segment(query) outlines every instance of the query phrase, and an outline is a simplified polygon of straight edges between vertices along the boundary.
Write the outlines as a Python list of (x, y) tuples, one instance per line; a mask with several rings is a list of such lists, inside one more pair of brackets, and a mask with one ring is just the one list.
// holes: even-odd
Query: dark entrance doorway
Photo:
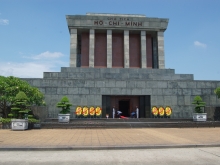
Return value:
[(122, 117), (123, 116), (129, 117), (130, 116), (129, 111), (130, 113), (130, 101), (128, 100), (124, 101), (123, 99), (123, 101), (119, 101), (119, 109), (122, 113)]
[(109, 114), (109, 117), (112, 118), (112, 111), (114, 107), (116, 111), (119, 110), (123, 112), (122, 115), (128, 117), (130, 117), (131, 112), (135, 111), (136, 109), (136, 105), (139, 109), (139, 117), (142, 118), (150, 118), (152, 117), (151, 110), (151, 99), (150, 95), (141, 95), (143, 96), (135, 95), (113, 95), (115, 96), (107, 95), (103, 95), (102, 98), (102, 117), (106, 118), (106, 114)]

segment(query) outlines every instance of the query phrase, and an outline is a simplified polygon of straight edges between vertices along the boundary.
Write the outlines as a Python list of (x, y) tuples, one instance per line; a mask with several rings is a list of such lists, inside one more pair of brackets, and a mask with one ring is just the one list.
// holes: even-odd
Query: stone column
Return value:
[(145, 31), (141, 31), (141, 68), (146, 68), (147, 66), (147, 51), (146, 48), (147, 50), (146, 45), (146, 32)]
[(124, 32), (124, 68), (129, 68), (129, 32), (130, 31), (126, 30)]
[(112, 68), (112, 30), (107, 30), (107, 68)]
[(164, 50), (164, 32), (158, 32), (157, 34), (158, 48), (158, 68), (161, 69), (165, 69), (165, 65)]
[(90, 29), (89, 42), (89, 67), (94, 68), (94, 60), (95, 46), (95, 30), (94, 29)]
[(70, 67), (76, 67), (77, 59), (77, 29), (70, 29)]

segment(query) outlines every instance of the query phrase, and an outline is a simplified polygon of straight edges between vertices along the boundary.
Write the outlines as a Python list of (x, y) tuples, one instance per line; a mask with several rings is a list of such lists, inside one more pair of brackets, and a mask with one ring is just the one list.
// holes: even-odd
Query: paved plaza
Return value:
[(220, 127), (216, 128), (152, 128), (130, 129), (37, 129), (22, 131), (0, 130), (0, 150), (62, 150), (99, 149), (137, 149), (144, 148), (142, 149), (166, 148), (205, 147), (220, 147)]

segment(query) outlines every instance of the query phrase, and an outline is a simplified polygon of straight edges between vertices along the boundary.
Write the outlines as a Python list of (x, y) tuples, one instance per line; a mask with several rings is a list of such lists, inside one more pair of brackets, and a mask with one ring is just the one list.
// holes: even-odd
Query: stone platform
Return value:
[(101, 118), (97, 119), (82, 119), (84, 118), (76, 119), (71, 119), (69, 123), (58, 123), (58, 119), (54, 119), (50, 118), (52, 119), (47, 119), (46, 121), (41, 123), (41, 128), (46, 129), (78, 129), (82, 128), (83, 129), (104, 128), (191, 128), (212, 127), (220, 127), (220, 121), (214, 121), (198, 122), (194, 122), (190, 119), (182, 119), (156, 118), (142, 118), (138, 119), (134, 118), (126, 119), (118, 119), (120, 118), (112, 119)]
[[(192, 114), (195, 106), (192, 103), (195, 96), (201, 96), (206, 105), (205, 110), (207, 113), (207, 117), (214, 119), (213, 117), (220, 106), (219, 100), (214, 92), (215, 89), (220, 86), (220, 81), (206, 81), (194, 80), (193, 75), (191, 74), (176, 74), (174, 69), (160, 69), (128, 68), (84, 68), (62, 67), (60, 72), (44, 72), (43, 79), (35, 78), (30, 78), (24, 79), (31, 85), (40, 89), (45, 95), (46, 111), (41, 107), (43, 109), (39, 109), (40, 114), (45, 113), (52, 114), (56, 114), (60, 111), (56, 108), (56, 104), (63, 96), (67, 96), (72, 104), (70, 115), (72, 114), (71, 118), (74, 118), (75, 110), (77, 106), (97, 107), (98, 106), (102, 107), (102, 113), (104, 118), (107, 114), (111, 114), (113, 105), (114, 104), (115, 108), (119, 110), (119, 101), (112, 101), (114, 96), (138, 97), (140, 101), (139, 100), (140, 117), (147, 118), (152, 117), (151, 112), (151, 107), (154, 106), (158, 107), (163, 106), (163, 107), (170, 106), (172, 109), (172, 118), (177, 119), (188, 118), (192, 118)], [(135, 109), (136, 102), (131, 102), (130, 111)]]

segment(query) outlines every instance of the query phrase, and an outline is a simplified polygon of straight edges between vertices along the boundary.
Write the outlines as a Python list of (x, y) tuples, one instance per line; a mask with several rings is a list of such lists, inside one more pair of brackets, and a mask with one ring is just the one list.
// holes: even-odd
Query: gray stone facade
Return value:
[(146, 57), (147, 59), (146, 54), (146, 32), (145, 31), (141, 31), (141, 68), (146, 68), (146, 61), (147, 63)]
[[(143, 69), (121, 68), (85, 68), (63, 67), (60, 72), (44, 72), (44, 79), (26, 79), (30, 84), (37, 87), (45, 94), (47, 106), (48, 114), (55, 116), (57, 115), (59, 111), (55, 104), (64, 96), (68, 96), (73, 105), (71, 109), (71, 117), (75, 117), (74, 114), (76, 106), (102, 106), (102, 96), (106, 95), (113, 96), (111, 95), (146, 96), (150, 96), (150, 106), (170, 106), (173, 110), (172, 118), (192, 118), (194, 106), (191, 104), (195, 95), (200, 95), (206, 103), (207, 110), (220, 104), (219, 101), (214, 93), (214, 89), (220, 86), (220, 81), (195, 81), (192, 74), (175, 74), (173, 69)], [(150, 116), (150, 114), (145, 114), (146, 116)]]
[(94, 68), (94, 53), (95, 35), (95, 31), (103, 30), (107, 30), (107, 68), (111, 68), (112, 61), (110, 61), (112, 56), (112, 32), (124, 31), (124, 68), (129, 68), (129, 37), (130, 31), (134, 32), (135, 31), (140, 33), (141, 46), (140, 50), (141, 54), (141, 68), (146, 68), (146, 33), (151, 34), (158, 41), (153, 43), (154, 44), (153, 51), (154, 68), (165, 69), (164, 54), (164, 40), (163, 33), (166, 29), (168, 25), (168, 19), (162, 18), (151, 18), (144, 15), (119, 14), (102, 14), (88, 13), (85, 15), (67, 15), (66, 18), (71, 37), (70, 51), (70, 67), (75, 67), (77, 66), (76, 62), (77, 58), (76, 59), (77, 53), (77, 28), (79, 32), (80, 31), (89, 30), (90, 35), (89, 42), (90, 40), (89, 47), (89, 67)]
[(71, 29), (70, 32), (70, 66), (72, 67), (76, 67), (77, 59), (77, 29)]
[(89, 42), (89, 67), (94, 68), (94, 57), (95, 43), (95, 30), (94, 29), (90, 29)]
[(158, 43), (157, 41), (158, 45), (158, 61), (159, 67), (160, 69), (164, 69), (165, 68), (165, 64), (164, 49), (164, 33), (162, 32), (158, 32), (157, 39)]
[(107, 68), (112, 68), (112, 30), (107, 30)]
[(168, 19), (162, 18), (155, 18), (147, 17), (144, 15), (118, 14), (100, 14), (88, 13), (85, 15), (68, 15), (66, 16), (67, 22), (69, 27), (92, 28), (101, 29), (127, 29), (125, 30), (133, 29), (146, 29), (156, 31), (165, 31), (167, 27), (168, 23)]
[[(113, 107), (109, 106), (111, 96), (139, 97), (141, 117), (152, 117), (151, 110), (152, 106), (162, 107), (170, 106), (173, 111), (171, 118), (191, 118), (195, 107), (192, 105), (193, 99), (196, 95), (201, 96), (206, 103), (205, 109), (208, 114), (208, 118), (213, 118), (213, 110), (216, 106), (220, 106), (220, 102), (214, 93), (214, 89), (220, 86), (220, 81), (200, 81), (194, 80), (193, 74), (175, 74), (175, 69), (165, 69), (164, 46), (164, 33), (168, 24), (168, 19), (153, 18), (149, 18), (143, 15), (128, 15), (106, 14), (89, 14), (83, 15), (66, 16), (67, 21), (70, 32), (70, 67), (62, 67), (60, 72), (45, 72), (43, 78), (32, 78), (26, 79), (31, 85), (39, 88), (45, 95), (47, 113), (48, 117), (56, 117), (60, 110), (56, 107), (56, 103), (64, 96), (68, 97), (73, 105), (71, 108), (71, 118), (75, 117), (75, 110), (77, 106), (99, 106), (103, 107), (103, 117), (105, 117), (106, 112), (110, 112)], [(94, 68), (94, 61), (95, 37), (95, 31), (101, 29), (106, 30), (107, 46), (107, 68)], [(123, 31), (124, 37), (124, 68), (112, 68), (112, 35), (114, 30), (119, 30)], [(80, 30), (89, 30), (89, 68), (81, 68), (77, 63), (77, 35)], [(140, 68), (129, 68), (129, 33), (136, 31), (140, 32)], [(146, 68), (147, 58), (146, 33), (152, 32), (152, 61), (153, 69)]]
[(124, 68), (129, 68), (129, 32), (130, 31), (126, 30), (124, 32)]

